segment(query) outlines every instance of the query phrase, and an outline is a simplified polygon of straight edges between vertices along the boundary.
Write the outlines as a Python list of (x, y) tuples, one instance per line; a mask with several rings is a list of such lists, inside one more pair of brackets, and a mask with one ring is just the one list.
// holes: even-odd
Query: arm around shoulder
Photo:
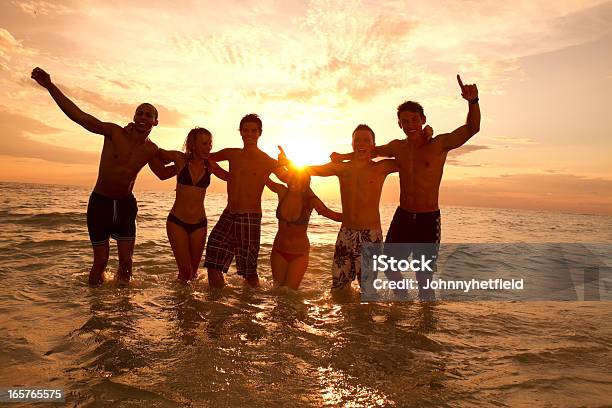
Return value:
[(224, 169), (215, 162), (209, 160), (208, 163), (209, 168), (212, 173), (217, 177), (222, 180), (227, 181), (229, 177), (229, 173), (228, 171)]
[(207, 157), (209, 161), (213, 161), (215, 162), (229, 160), (236, 149), (228, 148), (226, 148), (213, 153), (210, 153)]
[(329, 176), (337, 175), (342, 167), (342, 163), (335, 163), (331, 162), (323, 165), (309, 166), (304, 167), (304, 170), (310, 175), (326, 177)]
[(381, 167), (384, 174), (388, 174), (399, 171), (399, 167), (396, 160), (394, 159), (386, 159), (378, 162), (376, 163)]
[(167, 150), (159, 148), (157, 152), (157, 156), (163, 164), (167, 164), (171, 162), (177, 163), (184, 160), (184, 153), (180, 151), (171, 150)]
[(395, 157), (394, 148), (395, 143), (396, 141), (394, 140), (384, 145), (376, 146), (374, 149), (376, 156), (381, 157)]
[(283, 185), (275, 182), (269, 178), (267, 179), (266, 185), (270, 190), (277, 194), (279, 194), (287, 188)]
[(156, 155), (147, 163), (152, 172), (161, 180), (165, 180), (171, 178), (177, 174), (177, 168), (175, 164), (168, 166), (164, 166), (164, 164), (158, 155)]
[(332, 210), (325, 205), (316, 195), (313, 199), (313, 206), (318, 214), (325, 217), (338, 222), (342, 222), (342, 213)]

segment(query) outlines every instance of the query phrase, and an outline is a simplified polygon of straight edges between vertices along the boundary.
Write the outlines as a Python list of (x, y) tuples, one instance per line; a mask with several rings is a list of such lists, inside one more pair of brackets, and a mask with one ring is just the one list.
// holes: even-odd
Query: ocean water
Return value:
[[(612, 406), (612, 304), (608, 302), (515, 302), (360, 303), (357, 292), (339, 297), (329, 293), (331, 260), (338, 224), (313, 214), (309, 234), (312, 246), (310, 265), (299, 292), (271, 288), (269, 255), (276, 228), (275, 200), (264, 200), (260, 263), (263, 288), (247, 289), (230, 269), (227, 287), (219, 293), (209, 292), (205, 278), (187, 287), (176, 283), (176, 266), (165, 234), (165, 218), (173, 200), (173, 192), (139, 192), (138, 236), (134, 259), (134, 281), (125, 289), (110, 283), (92, 289), (86, 283), (92, 255), (85, 224), (85, 211), (90, 190), (79, 187), (0, 183), (0, 280), (0, 387), (61, 388), (67, 392), (67, 406), (151, 406), (158, 407), (255, 406), (398, 406)], [(453, 243), (539, 242), (612, 243), (612, 217), (495, 209), (443, 207), (443, 241)], [(205, 200), (211, 229), (225, 206), (225, 196), (212, 194)], [(387, 230), (395, 205), (381, 206), (383, 230)], [(109, 270), (117, 268), (116, 253), (112, 248)], [(336, 209), (339, 203), (327, 202)]]

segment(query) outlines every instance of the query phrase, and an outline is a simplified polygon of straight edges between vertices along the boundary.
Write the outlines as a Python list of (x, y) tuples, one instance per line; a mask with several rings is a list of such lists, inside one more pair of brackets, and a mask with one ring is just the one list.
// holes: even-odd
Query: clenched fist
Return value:
[(47, 72), (42, 69), (38, 67), (37, 67), (32, 70), (31, 78), (35, 80), (38, 84), (45, 88), (48, 88), (51, 84), (51, 80), (50, 76)]

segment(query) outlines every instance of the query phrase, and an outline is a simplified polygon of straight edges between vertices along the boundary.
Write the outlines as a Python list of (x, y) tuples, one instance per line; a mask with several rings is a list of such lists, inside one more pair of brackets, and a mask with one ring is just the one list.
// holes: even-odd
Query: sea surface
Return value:
[[(261, 289), (246, 288), (231, 268), (226, 287), (220, 292), (210, 292), (202, 269), (199, 281), (187, 286), (175, 282), (177, 272), (165, 231), (165, 221), (174, 193), (139, 191), (138, 237), (134, 257), (134, 281), (126, 288), (110, 282), (93, 289), (86, 284), (91, 260), (85, 213), (90, 189), (68, 186), (0, 183), (0, 282), (0, 388), (63, 388), (68, 406), (115, 406), (186, 407), (227, 406), (270, 407), (349, 406), (354, 407), (503, 406), (591, 407), (612, 406), (612, 301), (505, 301), (360, 303), (357, 290), (338, 296), (330, 294), (330, 267), (338, 224), (313, 214), (309, 230), (312, 249), (309, 267), (299, 292), (272, 288), (268, 257), (276, 230), (275, 199), (265, 199), (260, 258)], [(443, 212), (443, 242), (454, 243), (612, 243), (612, 217), (482, 208), (444, 207)], [(205, 199), (210, 230), (227, 202), (223, 194), (211, 194)], [(396, 206), (381, 205), (383, 231), (387, 229)], [(109, 272), (117, 268), (116, 251), (113, 244)], [(339, 209), (339, 203), (326, 201), (331, 208)]]

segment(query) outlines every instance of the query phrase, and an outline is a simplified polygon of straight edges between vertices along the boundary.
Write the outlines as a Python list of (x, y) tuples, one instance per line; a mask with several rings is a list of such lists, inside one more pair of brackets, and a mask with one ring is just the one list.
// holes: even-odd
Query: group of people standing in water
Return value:
[[(389, 173), (400, 172), (400, 204), (395, 213), (385, 243), (440, 243), (441, 227), (438, 195), (447, 153), (467, 142), (480, 129), (480, 113), (477, 85), (464, 85), (457, 75), (462, 97), (469, 103), (466, 123), (449, 133), (433, 136), (421, 105), (410, 100), (397, 107), (398, 124), (406, 137), (381, 146), (375, 146), (375, 132), (368, 126), (360, 123), (352, 133), (352, 153), (332, 153), (330, 163), (298, 169), (292, 165), (281, 148), (277, 159), (272, 158), (257, 147), (263, 128), (261, 119), (254, 113), (241, 118), (239, 129), (243, 142), (243, 148), (227, 148), (212, 153), (213, 136), (206, 128), (194, 128), (188, 133), (182, 152), (159, 149), (149, 138), (152, 128), (158, 124), (158, 110), (146, 102), (136, 108), (132, 123), (124, 127), (100, 120), (84, 112), (61, 92), (44, 70), (35, 67), (31, 76), (40, 85), (46, 89), (59, 107), (69, 118), (89, 131), (104, 136), (97, 182), (87, 204), (87, 225), (94, 256), (88, 282), (93, 285), (102, 283), (109, 256), (109, 237), (116, 239), (119, 259), (117, 281), (128, 282), (132, 274), (132, 257), (135, 244), (137, 204), (132, 191), (137, 174), (147, 163), (156, 176), (163, 180), (176, 177), (176, 197), (167, 219), (167, 233), (178, 267), (178, 279), (187, 282), (195, 279), (205, 249), (204, 262), (210, 287), (224, 287), (224, 275), (235, 257), (237, 273), (251, 286), (259, 286), (257, 267), (262, 213), (261, 196), (266, 186), (278, 195), (278, 229), (270, 256), (274, 284), (297, 289), (308, 267), (309, 245), (307, 230), (312, 210), (341, 224), (335, 248), (332, 270), (332, 288), (350, 287), (352, 281), (360, 278), (362, 244), (383, 242), (379, 206), (383, 183)], [(204, 204), (206, 190), (213, 175), (227, 182), (228, 204), (207, 239), (207, 219)], [(310, 176), (335, 176), (339, 177), (342, 213), (329, 209), (310, 188)], [(229, 162), (229, 172), (216, 163), (223, 161)], [(269, 178), (273, 172), (282, 183), (276, 183)], [(376, 156), (390, 158), (375, 161)]]

